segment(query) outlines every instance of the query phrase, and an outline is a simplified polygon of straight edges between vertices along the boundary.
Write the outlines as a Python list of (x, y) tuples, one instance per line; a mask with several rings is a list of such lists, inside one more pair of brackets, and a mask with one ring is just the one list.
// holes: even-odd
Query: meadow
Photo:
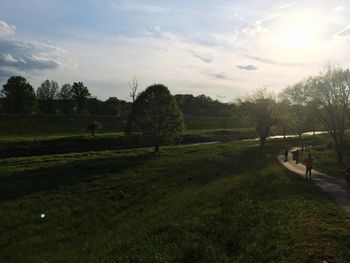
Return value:
[[(1, 159), (0, 164), (0, 262), (302, 262), (350, 262), (350, 221), (342, 211), (316, 187), (284, 169), (276, 160), (276, 155), (287, 143), (276, 139), (263, 148), (253, 142), (233, 142), (209, 145), (163, 148), (158, 156), (149, 149), (138, 149), (122, 151), (107, 151)], [(295, 138), (287, 141), (289, 145), (297, 144)]]

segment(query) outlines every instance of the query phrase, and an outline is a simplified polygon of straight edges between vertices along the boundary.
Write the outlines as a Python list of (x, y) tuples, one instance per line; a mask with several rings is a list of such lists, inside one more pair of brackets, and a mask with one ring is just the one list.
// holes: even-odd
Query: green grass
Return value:
[[(103, 150), (108, 150), (123, 149), (139, 147), (150, 146), (149, 144), (145, 144), (135, 145), (130, 142), (123, 133), (99, 133), (93, 137), (91, 135), (84, 133), (86, 134), (72, 135), (40, 135), (28, 136), (0, 136), (0, 157), (8, 157), (27, 156), (75, 152), (81, 152)], [(186, 144), (204, 142), (229, 141), (250, 138), (254, 138), (256, 135), (252, 129), (232, 129), (228, 130), (195, 130), (185, 131), (180, 141), (182, 144)]]
[[(285, 143), (275, 141), (265, 148), (256, 147), (255, 142), (242, 142), (181, 148), (164, 148), (159, 156), (149, 150), (111, 151), (8, 159), (0, 160), (0, 262), (218, 262), (323, 262), (350, 262), (350, 222), (343, 212), (318, 189), (312, 184), (308, 184), (301, 178), (291, 174), (278, 164), (275, 156)], [(39, 218), (41, 213), (47, 216), (43, 219)]]

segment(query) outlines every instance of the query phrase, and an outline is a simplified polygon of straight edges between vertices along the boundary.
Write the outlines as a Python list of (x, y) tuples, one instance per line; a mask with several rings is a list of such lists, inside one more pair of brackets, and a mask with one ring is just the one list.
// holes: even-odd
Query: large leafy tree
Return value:
[(265, 145), (267, 139), (270, 134), (272, 126), (277, 123), (276, 113), (277, 109), (276, 101), (273, 95), (268, 93), (265, 89), (262, 89), (257, 91), (254, 95), (238, 101), (240, 107), (242, 111), (255, 125), (255, 127), (260, 139), (260, 145)]
[(289, 109), (286, 113), (288, 119), (288, 123), (292, 130), (296, 132), (300, 138), (303, 132), (312, 130), (314, 131), (317, 126), (320, 126), (317, 116), (318, 115), (316, 106), (314, 101), (307, 95), (307, 91), (305, 84), (301, 82), (287, 88), (280, 94), (283, 100), (283, 102), (289, 105)]
[(81, 82), (74, 82), (73, 86), (72, 87), (72, 97), (76, 104), (78, 114), (82, 114), (86, 112), (87, 110), (87, 103), (88, 99), (91, 95), (87, 87)]
[(58, 95), (59, 89), (58, 83), (55, 81), (51, 80), (45, 80), (40, 86), (37, 90), (37, 97), (39, 105), (39, 108), (42, 113), (49, 114), (55, 113), (56, 109), (56, 100)]
[(159, 152), (160, 145), (174, 140), (179, 137), (183, 130), (183, 116), (174, 98), (170, 93), (167, 87), (161, 84), (156, 84), (149, 87), (144, 91), (139, 94), (132, 106), (132, 110), (128, 117), (127, 131), (128, 135), (137, 134), (141, 134), (144, 138), (152, 143), (156, 152)]
[(73, 96), (72, 85), (68, 83), (62, 85), (61, 89), (58, 94), (58, 97), (60, 112), (64, 114), (69, 114), (74, 112), (74, 103)]
[(20, 76), (11, 76), (7, 81), (7, 83), (3, 85), (3, 90), (2, 88), (1, 92), (4, 97), (3, 100), (5, 112), (9, 113), (22, 114), (28, 114), (33, 112), (34, 107), (36, 98), (35, 97), (35, 93), (33, 88), (27, 81), (24, 77)]
[(311, 77), (298, 85), (303, 85), (306, 92), (306, 95), (314, 106), (318, 116), (321, 121), (334, 141), (338, 160), (341, 164), (343, 162), (344, 148), (344, 136), (348, 121), (348, 117), (350, 102), (350, 70), (348, 69), (335, 68), (329, 67), (327, 71), (315, 77)]

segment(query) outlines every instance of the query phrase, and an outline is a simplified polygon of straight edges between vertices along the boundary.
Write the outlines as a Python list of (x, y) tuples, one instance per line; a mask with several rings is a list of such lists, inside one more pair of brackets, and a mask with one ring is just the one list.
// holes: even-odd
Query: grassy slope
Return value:
[[(112, 150), (129, 148), (133, 148), (136, 146), (129, 142), (123, 133), (102, 133), (93, 137), (88, 134), (72, 135), (62, 136), (64, 135), (28, 136), (0, 136), (0, 157), (28, 156), (59, 153), (80, 152), (103, 150)], [(181, 143), (187, 144), (192, 143), (218, 141), (225, 141), (254, 138), (256, 135), (253, 129), (241, 129), (219, 130), (193, 130), (185, 131)], [(137, 145), (140, 147), (148, 145)]]
[[(36, 157), (0, 160), (0, 234), (0, 262), (242, 262), (320, 262), (324, 260), (331, 262), (350, 262), (350, 222), (341, 211), (314, 186), (289, 173), (276, 162), (275, 154), (283, 146), (276, 142), (264, 150), (249, 143), (236, 143), (211, 145), (163, 150), (161, 156), (156, 156), (147, 150), (137, 150), (122, 152), (106, 152)], [(46, 214), (45, 219), (40, 219), (41, 212)]]

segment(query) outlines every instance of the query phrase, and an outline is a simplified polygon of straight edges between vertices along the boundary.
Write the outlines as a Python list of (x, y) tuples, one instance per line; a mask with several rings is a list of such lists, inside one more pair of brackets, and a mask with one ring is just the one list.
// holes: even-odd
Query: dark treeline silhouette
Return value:
[[(46, 80), (35, 90), (29, 82), (23, 76), (14, 76), (9, 78), (0, 93), (0, 114), (43, 115), (98, 115), (117, 116), (125, 119), (130, 112), (132, 107), (132, 103), (115, 97), (111, 97), (104, 101), (98, 99), (91, 94), (88, 88), (81, 82), (77, 82), (64, 84), (60, 87), (56, 81), (50, 80)], [(185, 117), (197, 116), (206, 117), (229, 117), (237, 115), (237, 108), (234, 104), (221, 102), (204, 95), (195, 96), (191, 95), (174, 95), (175, 99), (180, 109)], [(133, 101), (137, 96), (137, 90), (138, 82), (134, 78), (132, 86), (134, 88)]]
[(183, 95), (179, 94), (174, 96), (176, 100), (178, 105), (186, 117), (193, 116), (197, 116), (218, 117), (216, 116), (225, 117), (231, 117), (237, 113), (237, 108), (235, 104), (231, 103), (223, 103), (217, 100), (213, 100), (213, 99), (207, 96), (203, 95), (195, 96), (188, 94)]
[(75, 82), (72, 84), (63, 84), (60, 88), (56, 81), (51, 80), (46, 80), (35, 90), (23, 76), (13, 76), (8, 79), (6, 84), (4, 84), (0, 94), (0, 114), (45, 115), (110, 115), (122, 117), (127, 115), (131, 108), (131, 103), (114, 97), (111, 97), (104, 101), (102, 101), (92, 96), (88, 88), (81, 82)]

